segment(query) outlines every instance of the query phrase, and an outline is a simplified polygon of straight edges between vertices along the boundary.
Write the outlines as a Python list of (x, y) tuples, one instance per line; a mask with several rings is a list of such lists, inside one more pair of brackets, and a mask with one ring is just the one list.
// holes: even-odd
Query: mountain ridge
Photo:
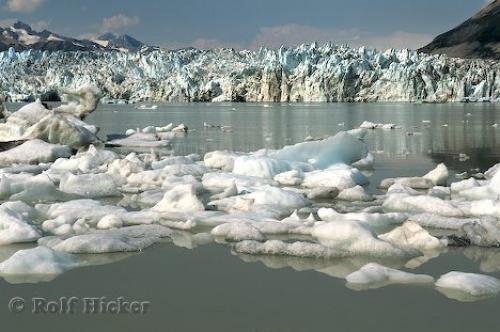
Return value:
[(470, 18), (451, 30), (439, 35), (429, 44), (419, 49), (420, 52), (432, 54), (445, 54), (451, 57), (468, 58), (483, 58), (500, 60), (500, 0), (495, 0), (484, 7)]
[(21, 21), (18, 21), (8, 27), (0, 27), (0, 52), (13, 48), (17, 51), (22, 51), (31, 49), (35, 50), (50, 51), (112, 51), (133, 52), (149, 47), (142, 42), (126, 34), (118, 35), (108, 32), (101, 35), (97, 38), (92, 40), (88, 39), (79, 39), (65, 36), (46, 30), (40, 31), (36, 31), (29, 25)]

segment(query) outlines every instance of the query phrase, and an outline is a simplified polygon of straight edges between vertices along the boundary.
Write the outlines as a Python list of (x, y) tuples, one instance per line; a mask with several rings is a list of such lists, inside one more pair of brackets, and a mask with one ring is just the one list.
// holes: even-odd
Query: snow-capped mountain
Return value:
[(445, 33), (438, 36), (429, 44), (421, 49), (420, 51), (433, 54), (446, 54), (450, 56), (465, 58), (483, 58), (500, 59), (500, 0), (494, 0), (472, 17), (457, 27)]
[(92, 41), (108, 49), (124, 50), (129, 51), (135, 51), (139, 50), (146, 45), (140, 41), (126, 34), (121, 35), (117, 35), (112, 33), (106, 33), (99, 36)]
[(54, 51), (109, 51), (113, 50), (126, 51), (136, 51), (144, 47), (143, 43), (127, 35), (118, 36), (108, 33), (101, 36), (96, 40), (78, 39), (67, 37), (45, 30), (39, 32), (32, 29), (28, 24), (18, 21), (11, 26), (4, 28), (0, 27), (0, 51), (8, 50), (11, 47), (18, 51), (33, 49), (33, 50)]
[(16, 52), (12, 49), (0, 54), (0, 89), (12, 100), (20, 100), (39, 95), (44, 92), (90, 85), (98, 86), (106, 98), (129, 100), (133, 102), (145, 100), (160, 101), (270, 101), (293, 102), (410, 101), (442, 102), (453, 101), (500, 101), (500, 62), (489, 60), (470, 60), (423, 54), (414, 51), (389, 49), (383, 52), (363, 48), (355, 49), (346, 46), (318, 45), (312, 44), (294, 48), (262, 49), (255, 51), (238, 51), (231, 49), (215, 49), (207, 50), (187, 49), (171, 51), (159, 50), (148, 52), (56, 52), (30, 51)]

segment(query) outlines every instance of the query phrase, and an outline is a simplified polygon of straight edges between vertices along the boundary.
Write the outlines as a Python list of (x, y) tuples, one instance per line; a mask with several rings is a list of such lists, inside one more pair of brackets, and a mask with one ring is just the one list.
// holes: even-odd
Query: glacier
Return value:
[(219, 49), (198, 50), (193, 48), (174, 50), (161, 49), (148, 52), (75, 52), (27, 50), (20, 52), (10, 49), (0, 53), (0, 89), (10, 102), (35, 98), (44, 92), (74, 90), (85, 85), (99, 86), (103, 94), (103, 101), (120, 100), (131, 102), (151, 101), (204, 102), (240, 101), (255, 102), (365, 102), (383, 101), (404, 102), (435, 102), (500, 101), (500, 62), (492, 60), (467, 60), (438, 55), (429, 55), (406, 49), (378, 51), (362, 47), (357, 49), (342, 45), (319, 45), (315, 43), (289, 48), (249, 50)]

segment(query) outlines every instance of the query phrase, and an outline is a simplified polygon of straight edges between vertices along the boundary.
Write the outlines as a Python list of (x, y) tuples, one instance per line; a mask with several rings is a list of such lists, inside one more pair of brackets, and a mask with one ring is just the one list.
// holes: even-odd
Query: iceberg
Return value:
[(8, 281), (11, 280), (15, 283), (24, 282), (35, 283), (41, 281), (50, 281), (60, 274), (75, 267), (77, 259), (75, 256), (67, 253), (59, 252), (53, 250), (45, 247), (40, 246), (32, 249), (19, 250), (8, 259), (0, 263), (0, 275)]
[(431, 284), (434, 282), (434, 278), (430, 276), (421, 274), (416, 274), (405, 272), (390, 268), (384, 266), (376, 263), (368, 263), (356, 271), (346, 276), (347, 286), (352, 289), (359, 290), (378, 288), (393, 284)]
[(96, 89), (89, 87), (83, 87), (75, 91), (66, 91), (67, 94), (78, 97), (78, 102), (71, 101), (52, 110), (48, 108), (38, 100), (25, 106), (9, 115), (4, 123), (0, 123), (0, 142), (6, 142), (32, 140), (39, 139), (49, 143), (66, 145), (74, 149), (99, 141), (97, 137), (97, 128), (89, 125), (82, 121), (85, 117), (96, 109), (99, 99), (99, 93)]
[(453, 271), (443, 275), (437, 280), (435, 284), (438, 290), (446, 296), (453, 299), (465, 302), (477, 301), (478, 300), (494, 296), (500, 293), (500, 280), (490, 276), (473, 273), (468, 273)]
[(35, 139), (24, 142), (20, 145), (6, 151), (0, 152), (0, 166), (9, 166), (13, 164), (34, 164), (50, 162), (60, 158), (66, 158), (72, 155), (70, 148), (64, 145), (47, 143), (39, 139)]

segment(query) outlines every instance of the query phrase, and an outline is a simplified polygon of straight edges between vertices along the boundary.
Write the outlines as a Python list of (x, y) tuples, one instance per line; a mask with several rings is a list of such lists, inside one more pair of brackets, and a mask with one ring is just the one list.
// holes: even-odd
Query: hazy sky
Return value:
[(75, 37), (90, 36), (107, 31), (127, 33), (147, 43), (174, 48), (188, 46), (204, 47), (223, 46), (254, 48), (263, 45), (269, 46), (294, 45), (303, 42), (320, 41), (346, 42), (354, 46), (365, 45), (379, 48), (394, 47), (416, 48), (430, 41), (434, 36), (455, 26), (485, 5), (486, 0), (255, 0), (80, 0), (0, 0), (0, 26), (18, 19), (30, 24), (37, 29), (48, 29), (61, 34)]

